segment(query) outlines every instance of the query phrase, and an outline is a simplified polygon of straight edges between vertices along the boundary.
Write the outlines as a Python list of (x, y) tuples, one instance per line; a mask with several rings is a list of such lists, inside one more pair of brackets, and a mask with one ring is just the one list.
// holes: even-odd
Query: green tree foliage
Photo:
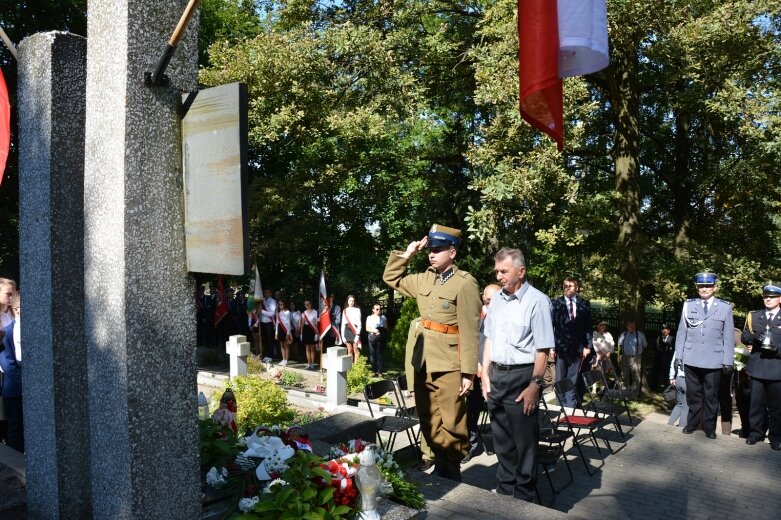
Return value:
[(692, 291), (691, 274), (705, 267), (717, 270), (722, 278), (722, 294), (748, 306), (762, 281), (778, 275), (778, 188), (772, 180), (779, 170), (778, 143), (779, 1), (656, 1), (616, 0), (608, 2), (612, 66), (596, 75), (565, 80), (566, 149), (560, 157), (549, 140), (541, 139), (518, 117), (513, 1), (499, 0), (488, 7), (480, 27), (481, 45), (474, 48), (478, 102), (495, 108), (469, 158), (485, 172), (472, 184), (481, 194), (481, 205), (470, 209), (470, 231), (492, 248), (505, 241), (521, 245), (530, 257), (530, 275), (551, 293), (565, 274), (577, 271), (582, 260), (587, 293), (640, 308), (645, 301), (671, 305)]
[[(327, 270), (328, 288), (338, 294), (355, 293), (364, 302), (379, 289), (384, 257), (390, 249), (422, 236), (436, 219), (457, 224), (463, 217), (469, 196), (467, 163), (464, 154), (473, 124), (469, 96), (447, 84), (449, 71), (467, 68), (459, 64), (468, 45), (447, 28), (459, 25), (459, 17), (449, 12), (437, 13), (447, 4), (422, 2), (361, 2), (336, 3), (292, 2), (273, 4), (262, 31), (255, 37), (240, 43), (219, 41), (210, 48), (210, 66), (202, 71), (201, 80), (206, 86), (241, 80), (249, 85), (250, 111), (252, 248), (263, 273), (274, 273), (274, 285), (286, 287), (290, 294), (312, 293), (321, 267)], [(463, 70), (458, 81), (470, 82), (471, 75)]]

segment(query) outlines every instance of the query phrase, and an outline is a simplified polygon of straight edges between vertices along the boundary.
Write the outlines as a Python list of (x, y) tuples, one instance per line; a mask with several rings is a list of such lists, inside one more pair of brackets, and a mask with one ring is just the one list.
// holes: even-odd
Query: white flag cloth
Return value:
[(256, 305), (260, 303), (263, 297), (263, 293), (258, 269), (256, 264), (255, 269), (254, 294), (253, 296), (256, 303)]
[(589, 74), (605, 68), (609, 63), (606, 0), (558, 0), (558, 24), (560, 57), (559, 62), (559, 74), (560, 78)]

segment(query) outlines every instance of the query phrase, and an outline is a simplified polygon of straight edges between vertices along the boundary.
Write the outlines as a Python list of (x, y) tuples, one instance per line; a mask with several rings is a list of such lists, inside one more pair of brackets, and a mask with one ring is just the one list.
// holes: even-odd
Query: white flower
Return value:
[(256, 475), (258, 479), (263, 481), (267, 480), (271, 480), (272, 473), (283, 473), (289, 469), (289, 465), (285, 461), (294, 456), (295, 450), (291, 447), (282, 445), (283, 447), (275, 449), (272, 453), (268, 455), (262, 463), (257, 466)]
[(267, 494), (272, 492), (272, 487), (278, 485), (283, 486), (287, 485), (287, 482), (282, 479), (278, 478), (268, 483), (269, 484), (264, 488), (263, 493)]
[(223, 467), (218, 471), (216, 467), (212, 467), (209, 471), (206, 476), (206, 483), (212, 487), (219, 488), (223, 486), (227, 483), (226, 478), (228, 477), (228, 473), (227, 469)]
[(249, 498), (244, 498), (239, 501), (238, 506), (242, 513), (246, 513), (252, 510), (256, 506), (260, 499), (256, 496)]

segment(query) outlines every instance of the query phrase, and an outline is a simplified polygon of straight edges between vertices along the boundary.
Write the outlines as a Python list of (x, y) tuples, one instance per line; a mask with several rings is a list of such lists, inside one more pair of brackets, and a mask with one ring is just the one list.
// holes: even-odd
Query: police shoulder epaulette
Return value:
[(700, 299), (698, 298), (692, 298), (685, 300), (688, 302), (694, 302)]

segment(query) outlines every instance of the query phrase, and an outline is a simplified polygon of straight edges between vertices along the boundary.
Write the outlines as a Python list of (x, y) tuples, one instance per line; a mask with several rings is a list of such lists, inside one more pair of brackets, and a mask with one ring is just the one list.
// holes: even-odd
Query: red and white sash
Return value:
[(343, 320), (349, 327), (353, 333), (355, 337), (354, 342), (357, 345), (361, 345), (361, 341), (360, 336), (355, 327), (352, 323), (348, 317), (346, 307), (343, 311)]
[(318, 339), (318, 329), (312, 324), (307, 315), (306, 311), (302, 314), (304, 319), (307, 325), (311, 328), (314, 333), (314, 338), (316, 342)]

